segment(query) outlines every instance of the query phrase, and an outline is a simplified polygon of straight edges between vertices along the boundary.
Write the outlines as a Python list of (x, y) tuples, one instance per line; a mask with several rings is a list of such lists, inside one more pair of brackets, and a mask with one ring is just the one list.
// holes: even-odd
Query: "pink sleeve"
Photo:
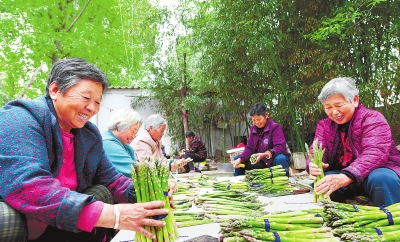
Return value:
[(100, 201), (97, 201), (83, 207), (83, 208), (78, 219), (77, 226), (78, 229), (87, 232), (91, 232), (93, 229), (102, 211), (104, 204), (104, 203)]

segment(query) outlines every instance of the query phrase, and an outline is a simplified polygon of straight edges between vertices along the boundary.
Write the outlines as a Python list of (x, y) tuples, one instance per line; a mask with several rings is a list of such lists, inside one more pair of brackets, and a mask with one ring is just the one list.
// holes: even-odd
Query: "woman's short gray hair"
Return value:
[(354, 97), (359, 94), (359, 91), (356, 86), (356, 82), (353, 78), (345, 77), (341, 77), (339, 78), (335, 78), (331, 80), (323, 87), (321, 92), (318, 97), (318, 101), (319, 101), (323, 104), (326, 99), (330, 96), (335, 94), (339, 94), (343, 95), (346, 100), (347, 101), (351, 103), (354, 101)]
[(151, 126), (153, 129), (157, 129), (161, 126), (163, 125), (167, 125), (167, 121), (160, 115), (158, 114), (151, 114), (147, 119), (144, 124), (144, 128), (148, 131), (149, 131)]
[(138, 124), (139, 124), (140, 127), (142, 123), (142, 120), (140, 116), (137, 112), (132, 109), (123, 109), (115, 112), (111, 118), (107, 126), (108, 129), (114, 131), (114, 130), (118, 130), (119, 132), (123, 132), (129, 129), (131, 125)]
[(80, 58), (72, 58), (68, 59), (63, 59), (56, 61), (53, 65), (47, 81), (46, 89), (45, 93), (46, 97), (50, 97), (49, 89), (52, 82), (56, 82), (56, 83), (59, 88), (60, 93), (65, 93), (67, 89), (76, 84), (79, 80), (84, 79), (89, 79), (101, 83), (103, 88), (103, 92), (108, 88), (109, 84), (108, 80), (105, 74), (97, 67), (89, 63), (85, 60)]

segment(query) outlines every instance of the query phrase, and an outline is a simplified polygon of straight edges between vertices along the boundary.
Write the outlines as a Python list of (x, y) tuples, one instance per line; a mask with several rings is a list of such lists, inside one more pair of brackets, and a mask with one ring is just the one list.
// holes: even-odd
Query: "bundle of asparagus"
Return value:
[(280, 164), (279, 166), (274, 166), (269, 168), (261, 169), (255, 169), (247, 171), (246, 174), (245, 180), (247, 183), (250, 190), (257, 191), (268, 194), (275, 194), (286, 193), (295, 189), (289, 185), (289, 179), (286, 175), (286, 171), (285, 171)]
[(324, 220), (320, 213), (310, 213), (306, 211), (302, 211), (300, 212), (290, 212), (271, 215), (267, 215), (255, 218), (247, 219), (234, 219), (220, 224), (221, 228), (221, 232), (224, 236), (224, 242), (235, 241), (305, 241), (314, 241), (319, 242), (328, 241), (339, 241), (339, 239), (334, 237), (329, 227), (323, 227)]
[(231, 191), (224, 192), (220, 191), (216, 191), (200, 195), (196, 200), (197, 205), (198, 204), (202, 204), (205, 200), (212, 198), (222, 198), (226, 200), (232, 201), (247, 202), (251, 202), (255, 203), (258, 202), (257, 198), (258, 196), (259, 195), (253, 192), (248, 192), (233, 190), (229, 190)]
[(219, 182), (214, 182), (213, 187), (215, 190), (224, 191), (247, 191), (248, 189), (248, 184), (242, 181), (230, 182), (232, 181), (221, 181)]
[(262, 208), (266, 205), (260, 203), (257, 199), (257, 195), (255, 193), (251, 193), (237, 192), (230, 191), (228, 192), (217, 192), (209, 193), (201, 195), (196, 199), (196, 203), (202, 207), (206, 214), (206, 217), (219, 221), (226, 220), (226, 219), (243, 217), (254, 216), (252, 217), (260, 216), (266, 214)]
[[(155, 219), (161, 219), (166, 222), (166, 226), (162, 227), (157, 227), (145, 226), (145, 229), (155, 234), (158, 242), (165, 241), (174, 241), (178, 236), (178, 231), (175, 222), (174, 215), (170, 206), (170, 203), (168, 195), (168, 188), (169, 166), (168, 162), (160, 159), (149, 158), (145, 158), (142, 162), (133, 164), (131, 169), (132, 177), (136, 193), (137, 200), (139, 203), (159, 200), (164, 201), (164, 208), (169, 210), (168, 216), (161, 218), (159, 217)], [(140, 233), (136, 233), (135, 237), (135, 241), (139, 242), (150, 241), (150, 240)]]
[[(305, 144), (307, 153), (311, 162), (315, 163), (318, 167), (318, 168), (323, 169), (322, 166), (322, 160), (325, 149), (322, 148), (322, 142), (319, 146), (318, 143), (318, 139), (315, 139), (313, 142), (312, 146), (313, 148), (313, 156), (311, 153), (307, 144)], [(319, 203), (321, 200), (325, 200), (324, 195), (326, 194), (320, 194), (318, 195), (314, 190), (314, 201), (315, 203)], [(324, 174), (323, 172), (319, 175), (318, 175), (314, 181), (314, 187), (317, 182), (324, 178)]]
[(210, 223), (214, 223), (215, 221), (206, 217), (204, 212), (199, 212), (181, 211), (175, 210), (174, 213), (177, 224), (177, 227), (182, 228), (182, 227), (186, 227), (198, 225)]
[(186, 195), (191, 194), (195, 195), (197, 193), (194, 191), (193, 190), (197, 187), (195, 183), (191, 181), (176, 181), (177, 186), (178, 188), (178, 192), (175, 193), (178, 194), (184, 194)]
[(190, 207), (192, 207), (192, 203), (194, 202), (194, 195), (188, 194), (181, 194), (175, 195), (174, 193), (174, 198), (173, 202), (176, 210), (189, 210)]
[(397, 241), (400, 236), (400, 232), (398, 232), (400, 228), (400, 203), (393, 204), (387, 207), (377, 207), (346, 204), (338, 203), (326, 200), (323, 200), (322, 202), (328, 220), (327, 224), (333, 228), (333, 234), (347, 241)]

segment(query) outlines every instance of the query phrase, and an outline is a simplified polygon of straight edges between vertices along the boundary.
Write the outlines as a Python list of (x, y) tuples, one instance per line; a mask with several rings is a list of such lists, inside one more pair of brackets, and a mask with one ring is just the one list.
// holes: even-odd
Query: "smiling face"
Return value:
[(359, 103), (358, 98), (357, 94), (354, 98), (353, 102), (351, 103), (346, 100), (343, 95), (339, 94), (335, 94), (330, 96), (323, 102), (325, 112), (331, 120), (332, 120), (338, 124), (344, 124), (349, 122), (352, 118), (354, 114), (355, 110)]
[(265, 127), (265, 126), (267, 122), (268, 117), (268, 113), (267, 112), (264, 118), (264, 116), (255, 114), (256, 115), (251, 116), (252, 121), (253, 125), (254, 125), (258, 128), (262, 128)]
[(102, 98), (103, 88), (101, 83), (87, 79), (81, 79), (74, 85), (67, 89), (66, 93), (60, 93), (59, 88), (55, 82), (51, 82), (49, 89), (50, 96), (53, 102), (58, 118), (59, 124), (62, 130), (69, 132), (74, 128), (82, 128), (91, 117), (98, 113), (100, 107), (100, 103)]
[(113, 132), (114, 134), (122, 144), (126, 145), (131, 143), (136, 136), (138, 131), (140, 128), (140, 124), (138, 123), (131, 125), (128, 129), (122, 132), (117, 131), (119, 130), (114, 130)]

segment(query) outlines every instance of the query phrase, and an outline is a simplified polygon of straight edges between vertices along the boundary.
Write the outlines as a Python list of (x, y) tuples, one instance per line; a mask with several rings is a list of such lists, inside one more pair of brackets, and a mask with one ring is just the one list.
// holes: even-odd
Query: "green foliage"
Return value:
[(301, 151), (305, 143), (311, 144), (316, 122), (326, 116), (316, 98), (326, 81), (338, 76), (349, 76), (357, 78), (361, 103), (369, 108), (379, 108), (390, 123), (395, 122), (394, 114), (398, 111), (391, 104), (399, 101), (400, 81), (399, 75), (400, 23), (400, 1), (386, 0), (344, 1), (322, 0), (309, 1), (187, 0), (176, 0), (177, 5), (163, 6), (158, 1), (142, 0), (119, 0), (106, 2), (78, 0), (71, 1), (51, 0), (23, 1), (0, 1), (0, 92), (0, 101), (4, 103), (20, 94), (34, 72), (43, 61), (46, 65), (38, 73), (33, 84), (26, 92), (26, 97), (33, 98), (43, 94), (48, 69), (55, 60), (66, 57), (82, 57), (96, 64), (107, 73), (112, 85), (135, 85), (146, 91), (146, 96), (134, 98), (132, 106), (136, 106), (151, 99), (157, 100), (159, 110), (168, 120), (169, 134), (178, 145), (183, 143), (182, 113), (188, 110), (189, 128), (204, 137), (209, 137), (214, 126), (219, 122), (228, 123), (236, 136), (244, 135), (243, 130), (237, 129), (238, 124), (250, 125), (247, 115), (252, 104), (261, 101), (267, 105), (271, 118), (281, 124), (292, 151)]
[(132, 22), (138, 23), (148, 16), (144, 10), (149, 4), (144, 1), (135, 1), (137, 6), (142, 7), (132, 9), (132, 1), (103, 1), (77, 0), (72, 1), (52, 0), (23, 1), (16, 0), (14, 1), (1, 1), (0, 34), (0, 62), (4, 64), (0, 65), (0, 81), (2, 88), (3, 103), (16, 97), (26, 85), (35, 69), (39, 67), (42, 61), (47, 65), (40, 71), (32, 85), (26, 92), (25, 97), (33, 99), (43, 94), (47, 74), (53, 62), (61, 58), (74, 57), (80, 57), (96, 64), (108, 75), (111, 85), (121, 85), (132, 86), (134, 80), (140, 79), (144, 76), (142, 60), (148, 50), (139, 40), (152, 44), (148, 39), (154, 39), (156, 29), (144, 25), (136, 26)]
[[(252, 104), (261, 101), (267, 104), (271, 117), (283, 126), (292, 151), (301, 150), (304, 144), (312, 141), (316, 122), (325, 116), (321, 107), (317, 100), (317, 95), (328, 80), (338, 76), (350, 76), (357, 79), (363, 104), (373, 108), (383, 103), (396, 102), (398, 95), (397, 91), (398, 79), (399, 17), (399, 3), (387, 1), (321, 1), (249, 1), (245, 0), (231, 1), (222, 0), (204, 1), (181, 0), (174, 13), (184, 27), (183, 33), (177, 33), (175, 29), (169, 31), (167, 36), (174, 36), (174, 46), (166, 54), (169, 58), (166, 64), (153, 70), (157, 84), (151, 84), (160, 88), (166, 82), (173, 90), (173, 106), (170, 99), (165, 101), (166, 89), (158, 89), (164, 94), (159, 96), (162, 108), (178, 115), (176, 125), (180, 122), (182, 106), (189, 110), (189, 119), (191, 126), (202, 128), (198, 121), (220, 120), (225, 118), (224, 114), (229, 111), (231, 118), (231, 125), (243, 120)], [(180, 57), (187, 52), (187, 72), (188, 80), (187, 96), (185, 100), (180, 99), (179, 70), (183, 69), (182, 57), (178, 65), (173, 59), (176, 54)], [(386, 109), (388, 121), (393, 110)]]

